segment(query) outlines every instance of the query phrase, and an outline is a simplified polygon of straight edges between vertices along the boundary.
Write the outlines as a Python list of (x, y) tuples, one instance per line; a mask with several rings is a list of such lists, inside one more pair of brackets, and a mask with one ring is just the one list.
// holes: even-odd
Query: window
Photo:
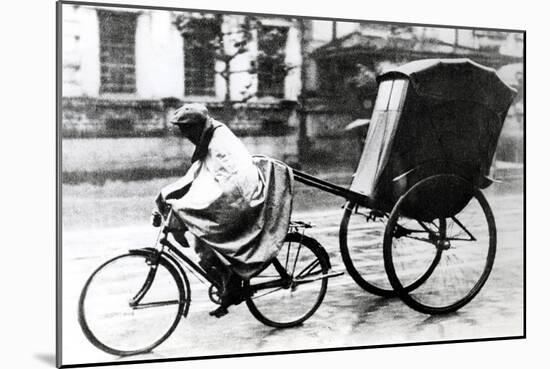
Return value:
[(342, 82), (338, 75), (338, 66), (335, 60), (325, 59), (318, 61), (319, 68), (320, 90), (320, 94), (329, 96), (336, 95), (341, 86)]
[(357, 80), (359, 72), (359, 68), (356, 63), (351, 60), (339, 59), (331, 59), (318, 60), (319, 69), (320, 95), (334, 97), (349, 97), (350, 94), (354, 94), (353, 89), (357, 87)]
[(287, 27), (263, 26), (258, 30), (258, 58), (257, 62), (258, 72), (258, 96), (271, 96), (280, 98), (284, 97), (284, 83), (286, 75), (285, 60), (285, 51), (288, 29)]
[(220, 24), (214, 19), (199, 18), (190, 20), (187, 26), (188, 32), (185, 36), (184, 41), (184, 65), (185, 87), (185, 95), (189, 95), (208, 96), (215, 95), (215, 50), (214, 43), (220, 31)]
[(135, 45), (136, 13), (118, 12), (99, 10), (100, 52), (100, 93), (133, 93), (136, 91), (135, 75)]

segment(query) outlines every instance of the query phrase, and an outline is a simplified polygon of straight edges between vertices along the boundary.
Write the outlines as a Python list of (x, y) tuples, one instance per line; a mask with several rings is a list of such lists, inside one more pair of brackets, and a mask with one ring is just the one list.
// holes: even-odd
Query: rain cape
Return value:
[(252, 157), (243, 144), (223, 123), (211, 119), (211, 124), (205, 130), (193, 156), (192, 164), (187, 173), (178, 181), (162, 189), (157, 201), (159, 205), (165, 202), (171, 206), (177, 218), (177, 228), (189, 230), (200, 242), (228, 261), (235, 272), (246, 279), (260, 272), (263, 268), (278, 252), (287, 233), (292, 206), (293, 179), (291, 169), (281, 162), (265, 157)]

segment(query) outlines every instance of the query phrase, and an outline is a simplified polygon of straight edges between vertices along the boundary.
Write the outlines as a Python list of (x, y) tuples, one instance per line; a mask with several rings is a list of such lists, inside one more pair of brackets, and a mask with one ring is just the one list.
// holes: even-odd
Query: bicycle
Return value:
[[(171, 209), (161, 227), (154, 247), (132, 249), (101, 264), (86, 281), (80, 296), (78, 306), (78, 320), (85, 336), (97, 348), (113, 355), (126, 356), (149, 352), (161, 344), (174, 332), (182, 317), (188, 317), (191, 301), (191, 287), (186, 271), (210, 283), (209, 296), (212, 302), (220, 304), (219, 292), (222, 286), (181, 250), (188, 245), (180, 245), (169, 235), (173, 232), (168, 225), (173, 214)], [(291, 221), (289, 231), (277, 256), (267, 264), (261, 272), (242, 284), (246, 305), (253, 316), (264, 325), (279, 328), (287, 328), (299, 325), (312, 316), (319, 307), (326, 293), (328, 278), (344, 274), (331, 271), (330, 261), (327, 252), (316, 240), (304, 234), (305, 229), (312, 227), (308, 223)]]

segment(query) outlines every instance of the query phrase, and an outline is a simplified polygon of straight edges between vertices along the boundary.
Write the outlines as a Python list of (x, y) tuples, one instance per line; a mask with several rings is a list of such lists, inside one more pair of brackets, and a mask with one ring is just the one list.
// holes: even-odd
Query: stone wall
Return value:
[(62, 137), (107, 137), (156, 135), (163, 134), (166, 127), (165, 112), (162, 102), (154, 100), (109, 100), (82, 97), (62, 98)]
[[(85, 97), (63, 97), (62, 102), (62, 137), (137, 137), (156, 136), (169, 134), (169, 126), (168, 122), (175, 109), (185, 102), (178, 99), (150, 100), (122, 99), (105, 99)], [(224, 107), (222, 102), (212, 102), (206, 103), (211, 115), (215, 118), (225, 123), (239, 136), (282, 136), (294, 133), (297, 126), (297, 121), (294, 102), (284, 101), (272, 103), (260, 103), (236, 104), (229, 108)]]
[[(64, 138), (62, 142), (62, 183), (95, 182), (103, 183), (107, 180), (133, 180), (182, 175), (189, 166), (194, 147), (190, 142), (174, 135), (161, 137), (128, 137)], [(288, 136), (252, 136), (242, 137), (242, 141), (252, 154), (261, 154), (280, 159), (294, 166), (297, 161), (297, 143), (294, 135)]]

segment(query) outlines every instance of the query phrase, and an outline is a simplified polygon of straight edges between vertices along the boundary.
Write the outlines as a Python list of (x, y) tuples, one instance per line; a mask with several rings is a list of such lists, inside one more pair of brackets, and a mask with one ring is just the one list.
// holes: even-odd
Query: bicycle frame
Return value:
[[(180, 239), (175, 229), (171, 228), (169, 220), (173, 216), (171, 208), (167, 217), (163, 217), (154, 247), (148, 247), (132, 249), (107, 261), (98, 267), (87, 280), (79, 299), (79, 323), (85, 335), (94, 346), (111, 354), (125, 356), (150, 351), (169, 337), (174, 331), (182, 317), (187, 317), (191, 301), (191, 286), (186, 270), (194, 275), (202, 284), (211, 283), (208, 294), (212, 302), (223, 306), (222, 283), (209, 276), (192, 255), (182, 249), (189, 246), (185, 238)], [(315, 240), (298, 231), (299, 228), (310, 228), (309, 224), (301, 222), (292, 222), (285, 237), (287, 255), (282, 255), (269, 261), (262, 271), (250, 281), (243, 281), (241, 295), (253, 316), (265, 325), (277, 328), (293, 327), (308, 319), (319, 307), (326, 293), (327, 279), (343, 274), (343, 272), (330, 272), (330, 263), (328, 255), (322, 246)], [(137, 261), (140, 273), (131, 273), (124, 276), (127, 283), (120, 307), (134, 311), (145, 309), (156, 309), (169, 306), (167, 310), (161, 309), (161, 313), (171, 313), (174, 319), (166, 333), (155, 341), (142, 347), (123, 350), (112, 346), (109, 342), (111, 335), (98, 338), (91, 329), (86, 316), (85, 303), (90, 285), (98, 273), (103, 273), (104, 267), (109, 266), (109, 271), (121, 266), (117, 261), (124, 258), (124, 263)], [(294, 293), (298, 285), (323, 280), (316, 292), (316, 297), (301, 315), (296, 315), (294, 309), (290, 309), (288, 314), (283, 311), (283, 316), (278, 315), (279, 309), (264, 311), (265, 305), (271, 309), (281, 299), (273, 295), (264, 300), (263, 297), (277, 291)], [(97, 321), (124, 318), (123, 322), (135, 328), (133, 320), (133, 314), (110, 312), (106, 314), (92, 314), (92, 320)], [(103, 305), (105, 300), (103, 295), (94, 293), (90, 304)], [(296, 270), (298, 256), (306, 247), (310, 256), (303, 258)], [(112, 334), (122, 333), (124, 339), (129, 333), (121, 325), (121, 331)], [(109, 286), (113, 275), (107, 274), (111, 279), (100, 279)], [(154, 323), (154, 315), (143, 314)], [(288, 256), (292, 249), (294, 257), (292, 262)], [(276, 319), (272, 317), (271, 311), (277, 312)], [(145, 326), (143, 332), (149, 331)], [(92, 325), (92, 329), (98, 325)]]
[[(178, 267), (187, 269), (192, 274), (200, 280), (197, 274), (220, 291), (222, 287), (220, 282), (210, 277), (203, 268), (182, 252), (178, 246), (174, 245), (168, 238), (171, 231), (168, 225), (173, 214), (172, 208), (164, 221), (155, 245), (155, 250), (157, 251), (154, 255), (155, 259), (151, 260), (151, 266), (158, 265), (158, 259), (167, 254), (178, 264)], [(279, 275), (281, 279), (251, 285), (249, 291), (251, 295), (260, 290), (264, 289), (281, 287), (282, 288), (290, 288), (292, 285), (292, 276), (288, 274), (279, 261), (276, 258), (271, 261)], [(129, 303), (132, 308), (136, 309), (155, 306), (160, 306), (178, 302), (172, 301), (159, 302), (139, 305), (139, 303), (147, 293), (152, 284), (156, 274), (156, 267), (152, 267), (149, 272), (143, 285)], [(304, 279), (299, 282), (294, 282), (294, 284), (308, 283), (318, 279)], [(190, 247), (187, 244), (180, 247)]]
[[(175, 245), (167, 238), (171, 232), (171, 229), (169, 228), (170, 220), (173, 215), (173, 211), (171, 208), (160, 231), (156, 246), (160, 245), (160, 249), (157, 248), (160, 258), (162, 254), (167, 253), (173, 256), (175, 261), (179, 264), (180, 267), (184, 267), (196, 276), (195, 272), (199, 274), (204, 279), (217, 288), (220, 288), (219, 282), (209, 276), (203, 268), (186, 255)], [(184, 248), (189, 248), (189, 244), (181, 245)]]
[[(218, 281), (209, 276), (204, 269), (181, 251), (172, 243), (167, 238), (169, 231), (161, 238), (160, 243), (167, 248), (168, 253), (175, 255), (178, 262), (184, 267), (196, 276), (195, 272), (199, 274), (203, 278), (218, 289), (222, 288)], [(279, 274), (280, 279), (262, 283), (251, 286), (252, 289), (251, 294), (262, 289), (273, 288), (278, 287), (289, 288), (291, 284), (292, 278), (278, 260), (274, 259), (272, 263)], [(161, 250), (161, 254), (166, 251)]]

